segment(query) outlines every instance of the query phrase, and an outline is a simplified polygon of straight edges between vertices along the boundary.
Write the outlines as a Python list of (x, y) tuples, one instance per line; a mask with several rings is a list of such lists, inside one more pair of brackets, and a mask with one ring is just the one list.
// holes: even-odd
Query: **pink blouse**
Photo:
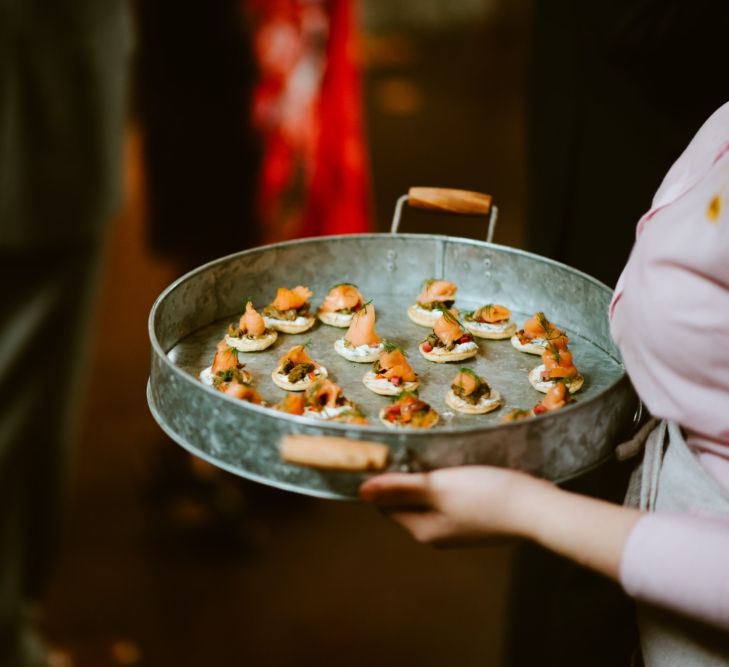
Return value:
[[(687, 442), (705, 468), (729, 494), (729, 102), (712, 114), (668, 173), (655, 196), (651, 210), (639, 220), (635, 245), (618, 284), (611, 308), (611, 332), (623, 355), (625, 366), (637, 392), (653, 415), (679, 423), (686, 433)], [(729, 519), (655, 513), (642, 516), (628, 539), (621, 561), (621, 581), (627, 592), (639, 599), (670, 608), (729, 629)]]

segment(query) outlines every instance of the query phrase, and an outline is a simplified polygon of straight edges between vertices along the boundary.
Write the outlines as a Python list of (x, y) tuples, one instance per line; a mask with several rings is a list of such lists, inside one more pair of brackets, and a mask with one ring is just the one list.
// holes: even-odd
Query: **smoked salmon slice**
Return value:
[(498, 304), (488, 304), (476, 310), (473, 314), (473, 319), (480, 322), (491, 323), (498, 323), (509, 319), (511, 315), (511, 310), (502, 305)]
[(304, 364), (312, 364), (314, 363), (307, 353), (305, 345), (296, 345), (289, 349), (279, 360), (279, 366), (283, 366), (286, 361), (290, 361), (293, 365)]
[(380, 337), (376, 334), (375, 325), (376, 316), (374, 306), (370, 303), (365, 305), (353, 315), (351, 323), (344, 337), (352, 346), (356, 347), (364, 345), (374, 346), (381, 342)]
[(220, 390), (227, 395), (256, 404), (262, 404), (262, 398), (252, 386), (235, 382), (231, 382), (229, 383), (220, 384)]
[(481, 384), (478, 379), (472, 372), (468, 372), (461, 370), (456, 376), (451, 384), (460, 388), (463, 396), (468, 396), (476, 392)]
[(342, 393), (341, 388), (329, 379), (324, 379), (317, 382), (306, 390), (306, 403), (318, 409), (325, 407), (332, 408), (337, 406), (337, 403)]
[(218, 344), (216, 353), (212, 362), (211, 373), (214, 375), (220, 372), (224, 372), (228, 370), (232, 370), (238, 368), (238, 357), (236, 349), (228, 346), (225, 340), (221, 340)]
[(560, 349), (550, 343), (541, 357), (545, 367), (545, 371), (551, 379), (562, 378), (571, 378), (577, 375), (578, 371), (573, 362), (572, 353), (566, 348)]
[(418, 379), (417, 375), (409, 364), (403, 352), (398, 347), (391, 351), (381, 353), (379, 360), (379, 365), (382, 372), (380, 374), (389, 379), (396, 377), (400, 378), (404, 382), (413, 382)]
[(526, 339), (526, 341), (534, 339), (546, 339), (553, 343), (560, 349), (564, 349), (569, 340), (565, 333), (548, 320), (543, 312), (537, 312), (534, 316), (526, 320), (520, 338)]
[(247, 301), (245, 311), (241, 317), (239, 323), (239, 327), (242, 333), (251, 335), (252, 336), (258, 336), (263, 335), (266, 329), (265, 322), (259, 313), (255, 310), (251, 301)]
[(445, 313), (434, 323), (433, 330), (439, 339), (443, 342), (446, 347), (463, 337), (465, 333), (455, 317), (449, 313)]
[(364, 303), (364, 299), (356, 286), (348, 283), (343, 283), (333, 287), (326, 296), (320, 308), (324, 312), (334, 312), (346, 310), (351, 311), (355, 311)]
[(299, 415), (303, 415), (305, 406), (305, 396), (301, 393), (288, 393), (276, 407), (277, 410), (290, 414)]
[(547, 337), (547, 333), (554, 328), (554, 327), (545, 316), (543, 312), (538, 312), (533, 316), (525, 321), (523, 329), (526, 336), (530, 338), (543, 338)]
[(423, 304), (427, 304), (435, 302), (439, 302), (454, 301), (457, 287), (454, 283), (442, 280), (430, 280), (426, 282), (423, 290), (417, 298), (417, 302)]
[(307, 299), (311, 297), (312, 293), (307, 287), (301, 286), (296, 286), (291, 290), (282, 287), (278, 288), (276, 296), (272, 304), (274, 308), (280, 312), (286, 311), (292, 309), (298, 309), (306, 303)]
[(553, 385), (548, 391), (545, 397), (539, 405), (546, 411), (552, 411), (564, 407), (567, 403), (569, 399), (569, 393), (565, 383), (559, 382)]

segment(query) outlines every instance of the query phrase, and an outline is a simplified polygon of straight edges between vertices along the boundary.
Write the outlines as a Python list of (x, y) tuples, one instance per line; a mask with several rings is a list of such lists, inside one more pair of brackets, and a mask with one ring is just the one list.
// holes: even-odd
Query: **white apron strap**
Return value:
[[(662, 422), (647, 438), (641, 476), (640, 508), (650, 511), (679, 512), (702, 511), (729, 518), (729, 498), (726, 492), (701, 465), (695, 454), (688, 447), (679, 426), (672, 423)], [(729, 667), (729, 636), (718, 630), (689, 621), (683, 617), (639, 603), (637, 607), (643, 660), (646, 667)]]

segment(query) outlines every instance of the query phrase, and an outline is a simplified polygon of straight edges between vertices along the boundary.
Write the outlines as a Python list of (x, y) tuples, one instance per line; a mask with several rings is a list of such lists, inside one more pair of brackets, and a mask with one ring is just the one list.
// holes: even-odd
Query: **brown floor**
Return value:
[[(175, 267), (151, 257), (145, 246), (142, 176), (137, 133), (129, 134), (129, 199), (112, 231), (99, 311), (82, 434), (69, 508), (66, 536), (50, 594), (45, 626), (49, 639), (63, 651), (56, 664), (79, 667), (118, 665), (186, 666), (271, 665), (501, 665), (503, 660), (506, 596), (511, 552), (508, 548), (438, 551), (416, 544), (367, 506), (314, 500), (243, 484), (225, 474), (211, 487), (221, 515), (241, 518), (201, 532), (205, 510), (181, 492), (177, 497), (155, 495), (155, 467), (161, 462), (173, 470), (185, 460), (182, 450), (165, 441), (146, 408), (145, 385), (148, 374), (147, 313), (156, 295), (177, 275)], [(502, 212), (497, 241), (519, 246), (522, 238), (523, 196), (522, 80), (524, 24), (508, 22), (496, 31), (483, 27), (435, 39), (414, 39), (404, 64), (373, 63), (367, 80), (369, 128), (379, 225), (387, 226), (395, 198), (411, 185), (426, 184), (492, 191)], [(443, 221), (414, 213), (406, 221), (412, 228), (443, 229)], [(471, 220), (455, 233), (483, 236), (483, 222)]]

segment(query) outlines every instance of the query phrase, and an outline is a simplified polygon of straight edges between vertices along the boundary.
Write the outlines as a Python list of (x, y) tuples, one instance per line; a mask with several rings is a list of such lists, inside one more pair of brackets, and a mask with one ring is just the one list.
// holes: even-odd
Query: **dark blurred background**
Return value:
[[(665, 172), (704, 118), (726, 98), (723, 83), (704, 87), (695, 72), (718, 67), (725, 10), (708, 27), (695, 17), (717, 7), (708, 3), (620, 2), (610, 9), (566, 1), (550, 3), (527, 0), (401, 0), (390, 2), (165, 2), (144, 0), (128, 5), (131, 20), (128, 99), (123, 135), (123, 204), (109, 225), (86, 355), (70, 359), (88, 372), (75, 409), (81, 414), (79, 436), (72, 450), (60, 549), (47, 551), (52, 564), (44, 605), (33, 614), (51, 650), (52, 667), (286, 665), (506, 665), (512, 652), (509, 587), (515, 558), (512, 547), (440, 551), (418, 545), (365, 505), (316, 500), (257, 486), (195, 461), (164, 436), (146, 409), (145, 386), (150, 368), (146, 318), (155, 297), (176, 277), (206, 260), (263, 242), (312, 234), (388, 229), (395, 202), (412, 185), (454, 187), (491, 193), (501, 212), (495, 242), (553, 256), (613, 284), (630, 248), (633, 228)], [(403, 229), (485, 238), (485, 222), (408, 211)], [(37, 470), (49, 465), (41, 452), (31, 463)], [(523, 625), (517, 643), (532, 642)], [(685, 82), (686, 97), (676, 92), (676, 81)], [(540, 619), (530, 618), (536, 637)]]

